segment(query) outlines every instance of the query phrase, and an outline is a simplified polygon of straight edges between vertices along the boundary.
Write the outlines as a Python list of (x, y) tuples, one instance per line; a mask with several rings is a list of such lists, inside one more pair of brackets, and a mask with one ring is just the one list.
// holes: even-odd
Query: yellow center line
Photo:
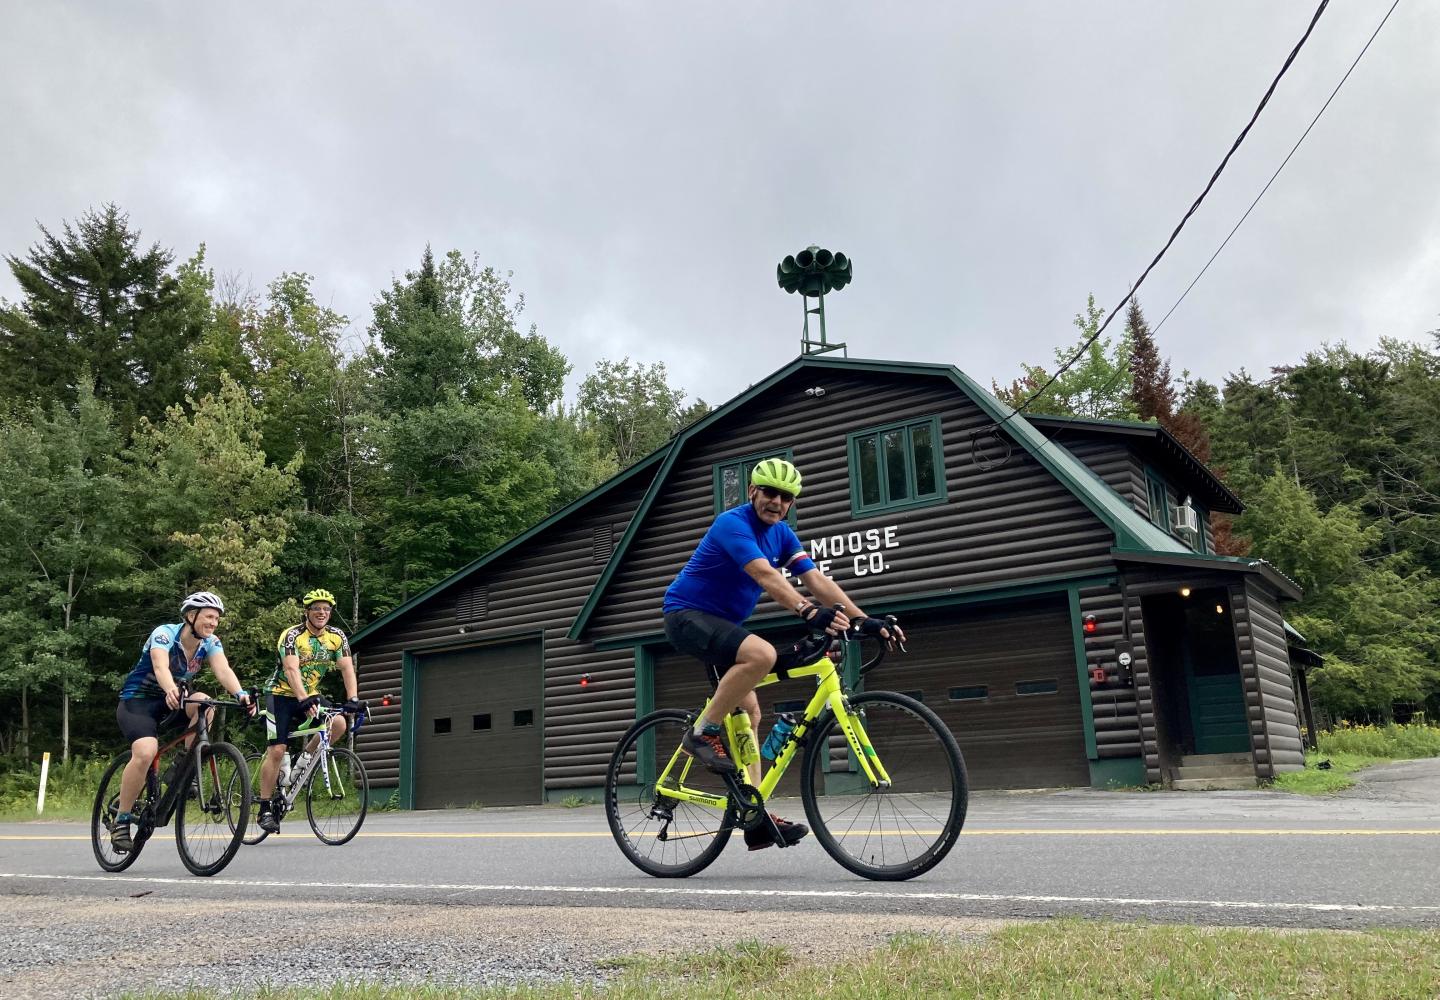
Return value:
[[(1232, 828), (1168, 828), (1146, 829), (1108, 828), (995, 828), (991, 829), (965, 829), (961, 835), (969, 837), (1125, 836), (1144, 837), (1273, 836), (1309, 837), (1382, 836), (1440, 836), (1440, 828), (1345, 828), (1311, 829), (1270, 828), (1260, 829)], [(611, 839), (609, 831), (528, 831), (496, 832), (380, 831), (364, 830), (358, 835), (367, 839), (507, 839), (530, 838), (565, 839)], [(89, 841), (89, 835), (37, 834), (0, 835), (0, 841)], [(882, 831), (882, 835), (939, 835), (937, 830)]]

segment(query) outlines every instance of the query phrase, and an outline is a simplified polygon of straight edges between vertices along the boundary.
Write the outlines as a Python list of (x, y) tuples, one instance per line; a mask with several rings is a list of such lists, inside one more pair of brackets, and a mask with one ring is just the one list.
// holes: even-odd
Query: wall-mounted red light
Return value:
[(581, 676), (579, 683), (581, 687), (585, 688), (589, 686), (591, 679), (590, 674), (586, 673)]
[(384, 694), (381, 699), (381, 706), (388, 707), (391, 703), (391, 696), (388, 694)]
[(1082, 625), (1083, 632), (1087, 635), (1092, 635), (1096, 633), (1098, 626), (1094, 614), (1087, 614), (1083, 616)]

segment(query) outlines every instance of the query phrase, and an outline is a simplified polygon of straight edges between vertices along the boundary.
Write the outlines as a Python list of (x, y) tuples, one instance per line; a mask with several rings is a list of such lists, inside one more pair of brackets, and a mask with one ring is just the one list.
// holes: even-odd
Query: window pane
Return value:
[(488, 714), (476, 714), (472, 716), (472, 727), (474, 731), (483, 731), (491, 729), (491, 716)]
[(739, 505), (743, 498), (744, 491), (741, 486), (741, 469), (736, 466), (726, 466), (721, 471), (721, 507), (726, 510)]
[(1151, 478), (1148, 482), (1149, 488), (1150, 518), (1153, 523), (1163, 528), (1168, 528), (1165, 491), (1163, 483)]
[(937, 492), (935, 472), (935, 457), (931, 425), (927, 423), (912, 427), (911, 432), (917, 488), (917, 497), (934, 496)]
[(986, 700), (988, 696), (988, 685), (974, 685), (950, 688), (948, 693), (951, 701), (973, 701)]
[(516, 727), (522, 727), (534, 725), (533, 710), (529, 709), (518, 709), (514, 711), (513, 724)]
[(858, 471), (860, 478), (860, 497), (862, 506), (868, 507), (881, 504), (880, 483), (880, 467), (877, 451), (877, 438), (867, 437), (858, 441)]
[(1034, 695), (1053, 694), (1058, 692), (1058, 681), (1051, 679), (1045, 680), (1033, 680), (1017, 681), (1015, 687), (1017, 695)]
[(433, 720), (434, 734), (439, 735), (451, 733), (451, 719), (447, 717), (445, 718), (436, 718)]
[(905, 468), (904, 430), (895, 430), (883, 433), (883, 442), (886, 479), (888, 490), (888, 501), (893, 502), (909, 499), (909, 492)]

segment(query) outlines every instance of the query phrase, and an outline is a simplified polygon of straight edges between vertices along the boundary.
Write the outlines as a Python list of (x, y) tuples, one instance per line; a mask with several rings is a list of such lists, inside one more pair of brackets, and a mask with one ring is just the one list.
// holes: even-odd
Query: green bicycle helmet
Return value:
[(305, 593), (302, 603), (307, 610), (314, 603), (323, 601), (333, 606), (336, 602), (334, 595), (328, 590), (321, 588), (317, 588)]
[(756, 464), (752, 470), (750, 478), (751, 485), (758, 487), (769, 486), (789, 493), (796, 497), (800, 496), (802, 485), (802, 477), (798, 469), (790, 462), (782, 458), (767, 458)]

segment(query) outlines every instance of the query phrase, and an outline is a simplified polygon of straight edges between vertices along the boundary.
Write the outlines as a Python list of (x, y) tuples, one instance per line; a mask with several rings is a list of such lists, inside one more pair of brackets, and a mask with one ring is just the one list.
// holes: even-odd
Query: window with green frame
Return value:
[(944, 470), (939, 416), (872, 429), (849, 436), (848, 448), (853, 514), (927, 505), (945, 500)]
[[(719, 513), (744, 503), (747, 497), (750, 474), (755, 465), (766, 458), (781, 457), (793, 462), (793, 450), (783, 449), (756, 454), (714, 465), (712, 472), (715, 513)], [(789, 520), (793, 527), (795, 521), (794, 508), (792, 507)]]
[(1155, 473), (1147, 469), (1147, 475), (1149, 506), (1149, 519), (1156, 525), (1166, 532), (1170, 532), (1169, 513), (1165, 482)]
[(1196, 512), (1199, 529), (1192, 544), (1194, 551), (1201, 554), (1208, 554), (1208, 547), (1205, 533), (1208, 520), (1208, 511), (1192, 500), (1192, 504)]

